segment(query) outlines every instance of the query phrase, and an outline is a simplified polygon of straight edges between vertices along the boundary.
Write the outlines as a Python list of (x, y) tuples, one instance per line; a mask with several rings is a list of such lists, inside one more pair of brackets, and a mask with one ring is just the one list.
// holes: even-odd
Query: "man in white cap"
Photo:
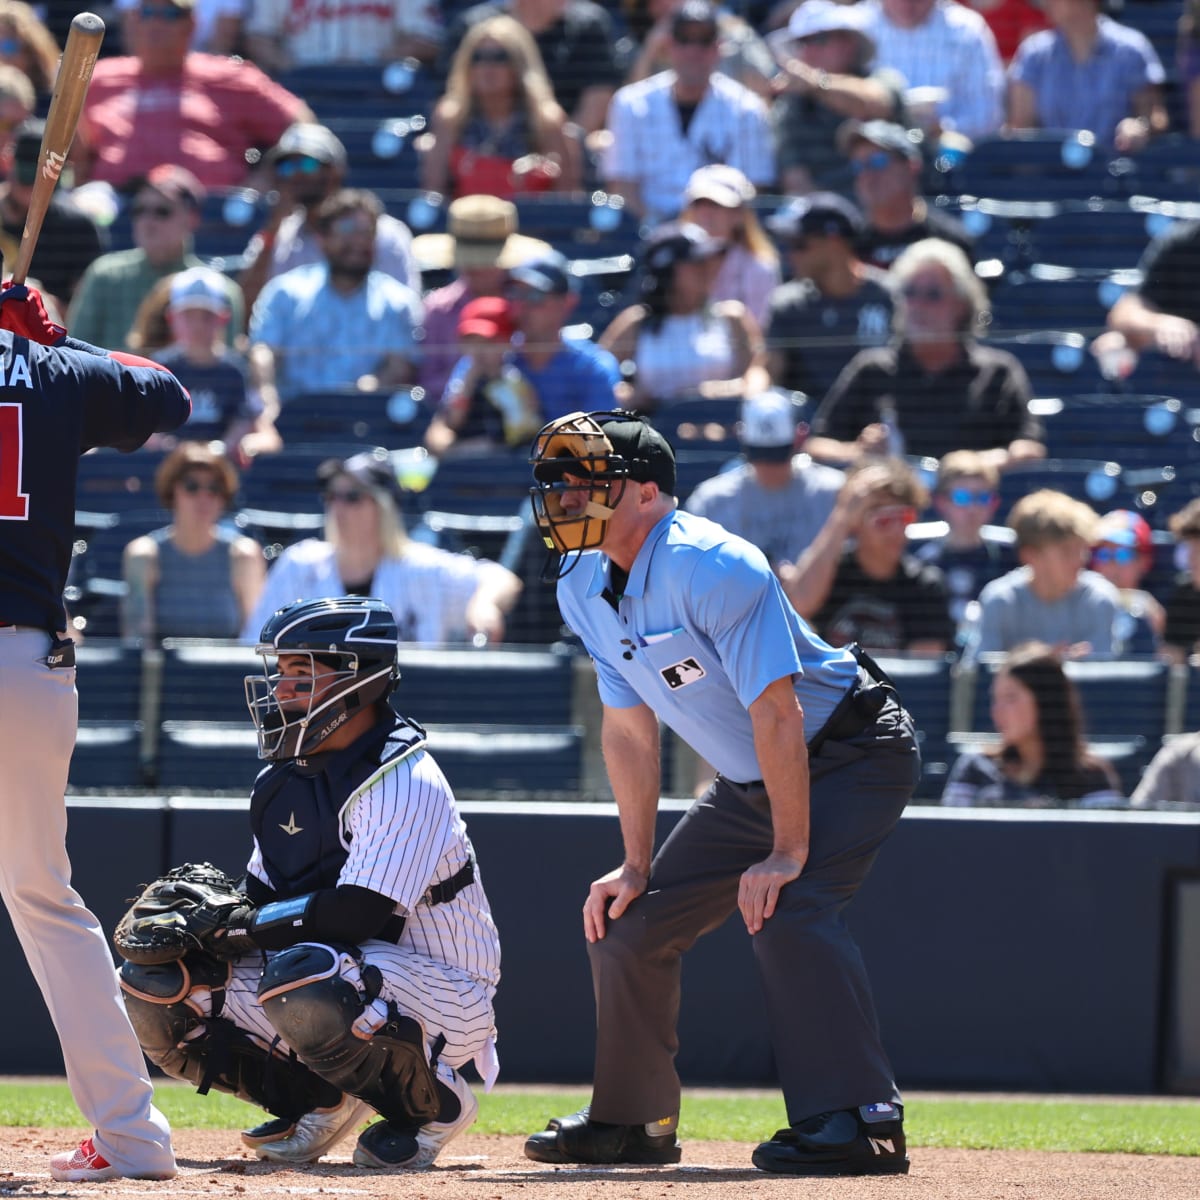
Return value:
[(838, 128), (846, 120), (899, 119), (902, 114), (904, 79), (892, 70), (870, 70), (875, 50), (861, 6), (828, 0), (807, 0), (793, 11), (786, 30), (771, 36), (770, 42), (783, 70), (782, 91), (772, 108), (781, 191), (800, 195), (822, 186), (845, 191), (849, 178), (845, 161), (835, 145)]
[(843, 472), (814, 463), (807, 455), (796, 452), (803, 436), (792, 397), (778, 390), (767, 390), (742, 402), (738, 431), (745, 462), (738, 468), (721, 472), (697, 485), (684, 506), (688, 511), (711, 520), (761, 549), (774, 571), (780, 564), (794, 562), (813, 541), (832, 511), (844, 479)]
[(448, 207), (446, 233), (420, 235), (414, 242), (414, 254), (421, 269), (443, 271), (454, 269), (457, 278), (424, 298), (425, 323), (419, 381), (429, 404), (437, 405), (460, 355), (458, 324), (463, 308), (476, 297), (502, 295), (507, 281), (507, 270), (551, 250), (547, 243), (519, 235), (517, 211), (513, 202), (489, 195), (474, 195), (457, 198)]
[[(244, 254), (240, 280), (248, 312), (267, 281), (295, 267), (321, 261), (323, 256), (315, 215), (322, 202), (342, 187), (347, 168), (347, 153), (341, 140), (326, 126), (313, 123), (296, 123), (288, 128), (267, 155), (272, 189), (278, 196), (263, 227), (253, 235)], [(377, 223), (374, 269), (390, 275), (420, 294), (421, 280), (412, 252), (412, 236), (406, 224), (384, 212)]]

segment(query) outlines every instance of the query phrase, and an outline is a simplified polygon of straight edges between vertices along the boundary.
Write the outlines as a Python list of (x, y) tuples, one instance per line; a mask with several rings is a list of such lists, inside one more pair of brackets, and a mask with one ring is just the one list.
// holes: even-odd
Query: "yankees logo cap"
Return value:
[(796, 407), (791, 398), (780, 391), (772, 389), (747, 398), (742, 403), (737, 430), (740, 441), (747, 459), (765, 461), (789, 461), (795, 449), (797, 425)]

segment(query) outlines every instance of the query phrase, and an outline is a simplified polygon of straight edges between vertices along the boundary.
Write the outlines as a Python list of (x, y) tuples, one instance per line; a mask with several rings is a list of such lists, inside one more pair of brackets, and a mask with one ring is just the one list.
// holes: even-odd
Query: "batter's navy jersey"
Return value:
[(172, 374), (151, 366), (128, 366), (99, 351), (45, 346), (0, 329), (0, 593), (0, 621), (54, 632), (64, 627), (63, 594), (74, 536), (77, 458), (90, 448), (104, 446), (132, 452), (154, 432), (173, 430), (185, 422), (190, 414), (189, 396)]
[(727, 779), (744, 782), (761, 779), (748, 707), (775, 680), (790, 675), (811, 738), (858, 676), (858, 664), (848, 649), (834, 649), (817, 637), (789, 604), (761, 551), (710, 521), (676, 509), (654, 526), (637, 554), (616, 609), (611, 605), (611, 562), (603, 553), (590, 554), (558, 583), (558, 599), (563, 618), (580, 637), (595, 663), (601, 700), (608, 707), (631, 707), (643, 702)]

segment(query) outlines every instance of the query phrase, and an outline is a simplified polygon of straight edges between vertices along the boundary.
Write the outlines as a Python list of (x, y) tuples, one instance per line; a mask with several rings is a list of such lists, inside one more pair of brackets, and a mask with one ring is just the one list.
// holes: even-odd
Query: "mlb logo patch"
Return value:
[(693, 656), (679, 662), (660, 669), (660, 674), (667, 686), (673, 690), (679, 689), (695, 682), (705, 677), (706, 673), (703, 668)]

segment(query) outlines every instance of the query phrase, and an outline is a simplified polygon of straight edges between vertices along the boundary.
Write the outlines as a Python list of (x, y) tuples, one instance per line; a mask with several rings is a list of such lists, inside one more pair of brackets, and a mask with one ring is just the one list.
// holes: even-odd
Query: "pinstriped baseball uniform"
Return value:
[(75, 738), (78, 714), (73, 647), (55, 637), (66, 626), (62, 598), (73, 538), (77, 459), (82, 452), (100, 444), (132, 451), (153, 432), (174, 430), (188, 418), (187, 394), (172, 375), (151, 365), (130, 366), (80, 342), (52, 348), (0, 330), (0, 723), (8, 746), (0, 778), (0, 893), (57, 1030), (73, 1097), (94, 1131), (95, 1150), (123, 1174), (172, 1174), (174, 1167), (168, 1124), (154, 1106), (146, 1066), (118, 993), (106, 936), (74, 888), (65, 844), (66, 812), (63, 800)]
[[(280, 900), (295, 892), (280, 876), (290, 870), (298, 888), (346, 885), (362, 887), (392, 898), (406, 923), (398, 945), (375, 939), (362, 943), (363, 963), (379, 968), (383, 982), (380, 1001), (393, 1001), (402, 1013), (420, 1018), (431, 1041), (440, 1035), (447, 1040), (440, 1059), (455, 1068), (472, 1059), (489, 1086), (497, 1072), (493, 999), (499, 976), (500, 949), (497, 933), (479, 876), (448, 901), (431, 905), (425, 896), (431, 886), (452, 879), (475, 855), (448, 782), (429, 752), (397, 753), (391, 740), (381, 760), (376, 756), (381, 736), (405, 725), (389, 716), (345, 750), (287, 762), (261, 773), (251, 804), (255, 838), (247, 873)], [(256, 953), (236, 963), (222, 1014), (269, 1047), (276, 1035), (256, 999), (262, 959)], [(281, 774), (283, 785), (270, 790)]]

